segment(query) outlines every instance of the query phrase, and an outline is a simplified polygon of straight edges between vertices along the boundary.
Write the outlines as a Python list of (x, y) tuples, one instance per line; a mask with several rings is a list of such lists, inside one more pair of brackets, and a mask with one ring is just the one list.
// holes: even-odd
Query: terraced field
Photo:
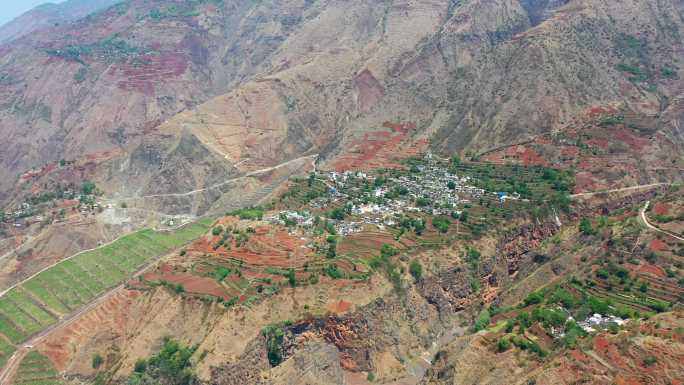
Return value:
[(14, 351), (15, 346), (27, 341), (31, 336), (58, 322), (61, 318), (75, 311), (125, 280), (155, 257), (169, 252), (204, 234), (209, 228), (212, 220), (204, 220), (171, 232), (159, 232), (146, 229), (121, 238), (112, 243), (94, 250), (81, 253), (42, 272), (12, 289), (0, 298), (0, 366), (4, 365)]
[(19, 367), (13, 382), (14, 385), (59, 385), (63, 383), (59, 374), (47, 357), (46, 357), (35, 351), (31, 351), (26, 356)]

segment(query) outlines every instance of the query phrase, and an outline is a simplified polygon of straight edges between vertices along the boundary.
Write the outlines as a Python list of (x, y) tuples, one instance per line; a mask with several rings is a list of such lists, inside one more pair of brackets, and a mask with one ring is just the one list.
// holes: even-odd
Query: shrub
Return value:
[(533, 292), (528, 295), (523, 302), (524, 306), (526, 306), (543, 303), (542, 302), (544, 301), (544, 296), (541, 292), (537, 291), (538, 292)]
[(197, 381), (191, 371), (191, 358), (196, 351), (196, 347), (188, 347), (182, 346), (176, 341), (165, 338), (161, 351), (147, 360), (138, 360), (135, 365), (135, 370), (128, 382), (130, 384), (155, 384), (178, 385), (188, 385)]
[(565, 308), (570, 309), (577, 307), (578, 301), (571, 293), (564, 289), (559, 287), (553, 292), (548, 301), (550, 303), (558, 303), (562, 304)]
[(593, 229), (591, 222), (588, 218), (582, 218), (579, 225), (579, 229), (582, 234), (587, 235), (593, 235), (597, 232)]
[(274, 367), (280, 364), (283, 359), (283, 354), (282, 345), (284, 341), (285, 332), (284, 328), (292, 324), (288, 321), (281, 322), (269, 325), (262, 329), (262, 335), (266, 338), (267, 355), (270, 365)]
[(104, 360), (102, 356), (98, 353), (92, 357), (92, 367), (93, 369), (97, 369), (103, 364)]
[(326, 275), (333, 279), (339, 279), (343, 278), (343, 274), (338, 268), (336, 264), (329, 264), (329, 265), (325, 267), (324, 271)]
[(217, 226), (212, 229), (212, 233), (215, 237), (216, 236), (220, 235), (223, 231), (224, 230), (222, 226)]
[(147, 361), (144, 359), (138, 359), (135, 363), (134, 368), (134, 372), (139, 373), (143, 373), (146, 371), (147, 367)]
[(447, 233), (449, 228), (450, 222), (447, 217), (443, 216), (437, 216), (432, 218), (432, 223), (433, 227), (437, 228), (441, 233)]
[(657, 363), (657, 358), (654, 356), (649, 356), (644, 359), (644, 365), (647, 366), (651, 366)]
[(499, 339), (497, 343), (497, 350), (500, 352), (504, 352), (510, 349), (511, 345), (511, 344), (508, 338), (503, 337)]
[(288, 278), (288, 282), (291, 287), (295, 287), (297, 282), (295, 272), (296, 271), (292, 268), (291, 267), (288, 271), (287, 278)]
[(423, 271), (422, 266), (418, 260), (414, 259), (410, 264), (409, 269), (410, 274), (414, 277), (415, 281), (419, 281), (422, 277)]
[(399, 250), (394, 247), (391, 245), (387, 244), (383, 244), (381, 248), (381, 256), (385, 259), (387, 259), (398, 254), (399, 254)]
[(231, 273), (231, 270), (225, 267), (218, 267), (214, 272), (214, 277), (218, 283), (223, 282), (227, 276)]
[(260, 220), (263, 218), (264, 210), (259, 207), (249, 207), (226, 213), (229, 216), (237, 216), (243, 220)]
[(474, 325), (474, 331), (478, 331), (486, 329), (489, 325), (491, 319), (489, 311), (485, 309), (478, 317)]
[(428, 198), (422, 197), (420, 197), (416, 199), (416, 205), (419, 207), (426, 207), (430, 205), (430, 201)]
[(596, 276), (599, 278), (604, 279), (604, 280), (609, 278), (610, 274), (607, 270), (604, 269), (600, 269), (596, 271)]

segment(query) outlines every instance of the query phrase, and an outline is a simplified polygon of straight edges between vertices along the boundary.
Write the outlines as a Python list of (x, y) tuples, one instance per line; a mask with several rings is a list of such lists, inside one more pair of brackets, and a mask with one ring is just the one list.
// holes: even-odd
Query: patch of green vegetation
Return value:
[(601, 118), (599, 122), (599, 126), (605, 127), (619, 125), (624, 123), (624, 116), (622, 115), (609, 115)]
[(227, 216), (236, 216), (243, 220), (262, 220), (264, 213), (264, 209), (259, 207), (247, 207), (249, 208), (244, 208), (236, 210), (226, 213)]
[(489, 311), (486, 309), (481, 312), (473, 326), (474, 331), (476, 331), (485, 330), (489, 325), (491, 321), (491, 317)]
[(415, 260), (412, 260), (409, 266), (409, 271), (410, 273), (413, 277), (416, 282), (420, 281), (422, 279), (423, 273), (423, 268), (419, 260), (417, 259), (413, 259)]
[(217, 282), (223, 282), (232, 272), (232, 270), (228, 268), (224, 267), (217, 267), (215, 270), (213, 275)]
[(102, 356), (98, 353), (96, 353), (92, 358), (92, 360), (91, 365), (93, 369), (98, 369), (104, 362), (104, 360)]
[(451, 223), (449, 219), (445, 216), (436, 216), (432, 218), (432, 226), (439, 230), (440, 233), (447, 233), (449, 229), (449, 227)]
[(165, 338), (161, 351), (146, 360), (140, 360), (136, 361), (134, 373), (128, 378), (127, 385), (134, 385), (158, 384), (177, 385), (189, 385), (195, 382), (196, 378), (192, 371), (192, 366), (191, 359), (197, 348), (196, 346), (190, 347), (182, 345), (178, 342), (169, 338)]
[(74, 76), (74, 81), (78, 84), (82, 83), (86, 78), (88, 71), (87, 67), (82, 67), (81, 66)]
[(123, 61), (130, 58), (134, 58), (150, 52), (151, 51), (132, 46), (125, 40), (121, 39), (118, 34), (113, 34), (112, 36), (94, 43), (79, 44), (66, 46), (62, 48), (50, 49), (46, 50), (47, 54), (53, 56), (76, 61), (85, 65), (84, 58), (96, 54), (108, 61)]
[(547, 357), (548, 352), (540, 347), (539, 344), (524, 337), (520, 336), (515, 336), (511, 338), (511, 343), (522, 350), (529, 350), (537, 354), (541, 358)]
[(619, 54), (625, 57), (636, 58), (641, 58), (646, 52), (647, 47), (646, 43), (642, 40), (632, 35), (627, 34), (623, 33), (619, 33), (614, 39), (614, 45)]
[(666, 66), (662, 67), (660, 72), (662, 77), (664, 78), (671, 79), (677, 79), (678, 77), (677, 70), (669, 66)]
[(529, 200), (527, 204), (519, 205), (521, 209), (526, 208), (531, 211), (537, 216), (543, 216), (552, 212), (554, 207), (565, 212), (569, 210), (570, 200), (568, 196), (574, 185), (574, 172), (570, 170), (561, 170), (538, 166), (502, 165), (479, 163), (463, 163), (450, 167), (450, 172), (463, 176), (470, 176), (474, 185), (490, 192), (500, 192), (508, 194), (518, 193), (522, 199)]
[(338, 269), (337, 265), (335, 264), (328, 264), (324, 269), (324, 273), (333, 279), (339, 279), (344, 278), (344, 273)]
[(267, 355), (269, 362), (272, 367), (276, 367), (282, 362), (284, 353), (282, 345), (284, 341), (285, 333), (285, 328), (293, 324), (289, 321), (283, 321), (266, 326), (261, 332), (266, 340)]
[(591, 221), (587, 218), (582, 218), (579, 224), (579, 231), (583, 234), (589, 236), (596, 235), (597, 231), (593, 228)]

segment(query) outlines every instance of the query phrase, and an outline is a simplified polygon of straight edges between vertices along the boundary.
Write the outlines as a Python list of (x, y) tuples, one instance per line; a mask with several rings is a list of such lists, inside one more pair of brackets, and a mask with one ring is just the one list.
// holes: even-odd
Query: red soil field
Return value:
[(110, 70), (110, 74), (114, 74), (119, 70), (125, 79), (118, 82), (118, 87), (123, 90), (139, 92), (147, 96), (155, 96), (155, 86), (167, 80), (176, 78), (185, 73), (188, 67), (188, 63), (187, 59), (181, 50), (176, 52), (166, 52), (152, 56), (148, 56), (143, 59), (143, 64), (138, 63), (134, 64), (123, 64)]
[(37, 349), (49, 358), (58, 371), (63, 371), (73, 355), (73, 346), (83, 346), (90, 336), (90, 331), (103, 325), (107, 325), (114, 332), (122, 332), (129, 317), (131, 303), (142, 294), (135, 291), (121, 290), (98, 306), (67, 326), (57, 330), (49, 335), (45, 341)]
[(378, 255), (383, 244), (388, 244), (400, 250), (407, 248), (403, 243), (396, 241), (390, 233), (374, 232), (364, 231), (366, 232), (352, 234), (342, 239), (339, 244), (337, 250), (339, 255), (349, 254), (361, 258), (369, 258)]
[(651, 250), (656, 251), (662, 251), (666, 249), (667, 247), (667, 243), (659, 239), (655, 239), (650, 242), (649, 246)]
[(238, 293), (231, 293), (223, 287), (213, 278), (196, 276), (186, 272), (176, 273), (155, 272), (146, 274), (142, 277), (146, 280), (154, 282), (164, 281), (183, 285), (185, 292), (200, 295), (208, 295), (222, 298), (227, 301)]
[(328, 310), (333, 313), (338, 314), (343, 314), (351, 310), (352, 306), (352, 302), (347, 302), (343, 300), (340, 300), (339, 302), (332, 304), (328, 306)]
[(352, 141), (349, 151), (341, 156), (334, 164), (335, 170), (340, 171), (359, 169), (368, 169), (399, 167), (399, 160), (415, 156), (427, 148), (428, 142), (424, 140), (412, 141), (409, 134), (416, 129), (415, 123), (399, 123), (385, 122), (383, 126), (386, 130), (364, 133), (362, 138)]
[(214, 250), (213, 246), (219, 241), (219, 236), (208, 240), (204, 238), (193, 243), (188, 249), (195, 254), (199, 253), (213, 256), (218, 259), (229, 259), (240, 260), (251, 266), (255, 266), (287, 268), (296, 268), (303, 267), (309, 256), (313, 255), (313, 251), (306, 246), (306, 241), (291, 235), (285, 230), (272, 230), (265, 225), (256, 229), (256, 233), (252, 235), (246, 245), (238, 248), (233, 240), (229, 251), (224, 248)]
[(668, 203), (659, 202), (654, 205), (653, 210), (654, 211), (656, 215), (662, 215), (664, 216), (669, 214), (670, 210), (672, 207), (672, 205)]
[(666, 272), (660, 267), (652, 264), (645, 263), (645, 264), (640, 265), (637, 270), (640, 273), (650, 274), (658, 277), (663, 278), (667, 276)]

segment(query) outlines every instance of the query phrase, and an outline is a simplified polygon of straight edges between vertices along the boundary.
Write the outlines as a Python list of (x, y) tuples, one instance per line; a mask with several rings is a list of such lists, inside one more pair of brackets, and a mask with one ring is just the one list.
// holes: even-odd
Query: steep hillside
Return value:
[[(378, 164), (391, 162), (397, 146), (411, 153), (429, 146), (444, 152), (489, 148), (528, 139), (536, 134), (562, 130), (591, 106), (611, 105), (653, 119), (653, 128), (681, 146), (678, 118), (681, 94), (680, 70), (682, 21), (679, 2), (636, 1), (627, 6), (595, 1), (545, 2), (493, 1), (432, 2), (289, 2), (257, 3), (233, 1), (149, 2), (131, 0), (73, 24), (45, 29), (2, 48), (2, 145), (10, 150), (2, 154), (2, 194), (6, 203), (26, 192), (14, 191), (18, 175), (63, 159), (72, 160), (117, 150), (116, 166), (99, 168), (92, 177), (106, 183), (130, 174), (118, 165), (156, 142), (157, 131), (179, 139), (183, 130), (217, 155), (212, 168), (223, 168), (250, 158), (252, 163), (269, 165), (309, 153), (324, 153), (325, 159), (342, 168), (372, 161)], [(172, 154), (173, 139), (156, 144), (155, 152)], [(150, 178), (165, 171), (153, 167), (140, 171)], [(121, 192), (122, 183), (107, 187), (107, 193)], [(405, 126), (402, 130), (387, 129), (389, 123)], [(169, 125), (162, 123), (183, 110)], [(195, 188), (204, 187), (198, 179)]]

